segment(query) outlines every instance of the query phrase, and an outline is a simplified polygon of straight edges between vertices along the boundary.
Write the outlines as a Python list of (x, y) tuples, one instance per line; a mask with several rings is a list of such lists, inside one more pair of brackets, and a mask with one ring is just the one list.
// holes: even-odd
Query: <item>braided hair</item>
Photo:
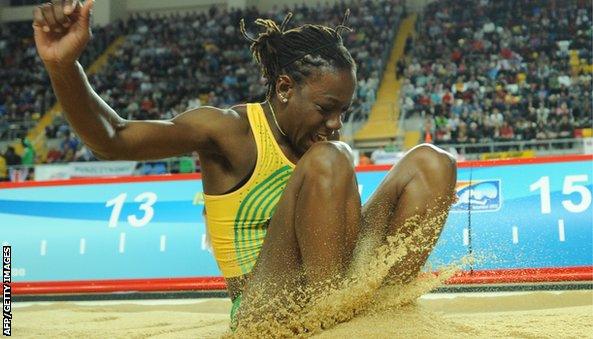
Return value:
[(288, 13), (280, 26), (270, 19), (257, 19), (254, 23), (264, 28), (264, 32), (258, 34), (255, 39), (246, 32), (244, 18), (240, 23), (240, 31), (247, 40), (251, 42), (250, 50), (262, 73), (267, 82), (267, 95), (269, 99), (275, 91), (276, 81), (281, 74), (288, 74), (297, 84), (301, 82), (320, 68), (331, 68), (339, 70), (355, 70), (356, 66), (352, 56), (343, 44), (341, 34), (344, 30), (352, 31), (345, 25), (351, 11), (347, 10), (342, 23), (334, 28), (321, 25), (307, 24), (289, 30), (285, 30), (292, 17), (292, 13)]

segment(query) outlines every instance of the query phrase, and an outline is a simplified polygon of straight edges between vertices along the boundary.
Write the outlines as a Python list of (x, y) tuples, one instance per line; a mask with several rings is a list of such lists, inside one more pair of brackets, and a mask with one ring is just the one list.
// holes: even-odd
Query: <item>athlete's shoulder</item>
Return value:
[(181, 114), (174, 119), (178, 122), (183, 122), (189, 124), (206, 125), (203, 127), (209, 127), (215, 129), (219, 127), (228, 129), (241, 128), (244, 124), (244, 120), (246, 119), (246, 115), (239, 109), (235, 109), (240, 106), (224, 109), (211, 106), (202, 106), (202, 107), (191, 109)]
[(233, 143), (233, 140), (240, 140), (249, 133), (250, 129), (248, 120), (242, 110), (236, 106), (231, 108), (219, 108), (211, 106), (202, 106), (202, 107), (191, 109), (171, 119), (171, 122), (178, 127), (177, 131), (180, 133), (186, 133), (193, 136), (197, 140), (198, 150), (207, 151), (218, 150), (222, 152), (222, 145), (228, 145)]
[(236, 109), (233, 109), (238, 106), (236, 106), (229, 108), (220, 108), (212, 106), (203, 106), (191, 109), (183, 113), (190, 115), (194, 118), (201, 117), (216, 118), (231, 119), (235, 118), (239, 118), (238, 113)]
[(235, 114), (238, 118), (243, 119), (248, 119), (248, 106), (251, 104), (239, 104), (229, 108), (228, 111), (230, 111), (230, 114)]

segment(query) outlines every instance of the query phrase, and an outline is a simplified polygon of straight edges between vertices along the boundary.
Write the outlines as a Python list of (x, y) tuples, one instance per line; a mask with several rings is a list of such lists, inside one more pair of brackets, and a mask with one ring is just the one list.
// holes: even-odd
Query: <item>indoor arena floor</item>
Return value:
[[(317, 334), (320, 338), (466, 338), (593, 338), (593, 290), (577, 290), (573, 291), (559, 291), (429, 294), (425, 295), (414, 305), (378, 313), (361, 315), (349, 321)], [(25, 337), (120, 338), (217, 338), (228, 334), (230, 301), (226, 299), (168, 299), (170, 300), (55, 302), (19, 302), (13, 304), (13, 336), (19, 338)]]

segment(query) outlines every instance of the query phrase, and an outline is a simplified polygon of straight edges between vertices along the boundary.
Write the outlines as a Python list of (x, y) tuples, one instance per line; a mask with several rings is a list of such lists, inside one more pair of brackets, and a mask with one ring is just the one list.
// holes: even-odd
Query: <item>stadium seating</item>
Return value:
[[(49, 83), (49, 79), (38, 56), (34, 46), (31, 22), (0, 24), (0, 57), (1, 61), (0, 74), (2, 81), (0, 85), (0, 141), (9, 141), (25, 137), (28, 130), (34, 126), (40, 118), (55, 102), (55, 97)], [(113, 40), (122, 33), (124, 26), (120, 23), (95, 29), (93, 38), (81, 58), (81, 63), (86, 66), (96, 59)]]
[[(252, 21), (261, 16), (271, 16), (280, 23), (289, 8), (266, 14), (258, 12), (255, 8), (228, 11), (212, 8), (206, 12), (163, 15), (157, 14), (132, 15), (125, 23), (121, 22), (112, 26), (94, 29), (94, 42), (83, 63), (87, 65), (94, 59), (120, 34), (125, 34), (125, 41), (104, 68), (89, 78), (97, 93), (125, 118), (142, 120), (147, 119), (168, 119), (188, 109), (204, 105), (227, 107), (241, 102), (262, 100), (265, 87), (257, 69), (253, 64), (248, 42), (244, 40), (238, 30), (238, 21), (245, 17), (249, 30), (257, 30)], [(376, 92), (388, 53), (383, 50), (393, 39), (401, 8), (395, 0), (378, 1), (365, 1), (365, 6), (355, 6), (350, 3), (341, 3), (334, 5), (300, 5), (293, 9), (294, 15), (292, 26), (308, 23), (320, 23), (332, 26), (338, 25), (348, 4), (352, 11), (349, 24), (355, 31), (343, 33), (345, 42), (358, 64), (358, 97), (346, 119), (364, 119), (375, 98), (367, 93)], [(35, 53), (30, 23), (2, 25), (2, 39), (13, 48), (27, 52), (13, 56), (12, 63), (0, 68), (0, 75), (6, 74), (14, 75), (23, 71), (29, 77), (3, 86), (0, 98), (0, 116), (2, 107), (9, 107), (8, 116), (16, 118), (21, 132), (8, 135), (6, 126), (0, 125), (0, 132), (7, 138), (22, 137), (34, 122), (28, 125), (21, 123), (29, 116), (39, 117), (54, 101), (46, 74)], [(47, 137), (59, 137), (68, 127), (63, 120), (46, 127)], [(13, 107), (11, 100), (15, 91), (20, 92), (22, 106)]]
[(402, 105), (407, 117), (419, 117), (425, 120), (423, 135), (428, 132), (436, 144), (486, 143), (496, 141), (572, 138), (576, 130), (591, 127), (592, 57), (591, 2), (573, 0), (560, 2), (540, 0), (532, 1), (498, 0), (492, 1), (448, 0), (435, 2), (428, 6), (417, 26), (418, 34), (406, 66)]

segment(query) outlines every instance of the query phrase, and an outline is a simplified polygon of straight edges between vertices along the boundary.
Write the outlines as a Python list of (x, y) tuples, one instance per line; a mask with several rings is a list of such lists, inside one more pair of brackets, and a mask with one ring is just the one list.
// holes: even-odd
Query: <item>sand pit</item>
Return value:
[[(464, 337), (501, 338), (593, 338), (593, 291), (563, 291), (557, 292), (472, 293), (458, 294), (429, 294), (420, 298), (416, 305), (360, 316), (317, 335), (321, 338), (368, 337), (378, 338), (411, 337), (457, 338)], [(13, 337), (131, 338), (217, 338), (227, 333), (230, 302), (225, 299), (180, 299), (176, 300), (130, 301), (15, 303), (13, 310)]]

